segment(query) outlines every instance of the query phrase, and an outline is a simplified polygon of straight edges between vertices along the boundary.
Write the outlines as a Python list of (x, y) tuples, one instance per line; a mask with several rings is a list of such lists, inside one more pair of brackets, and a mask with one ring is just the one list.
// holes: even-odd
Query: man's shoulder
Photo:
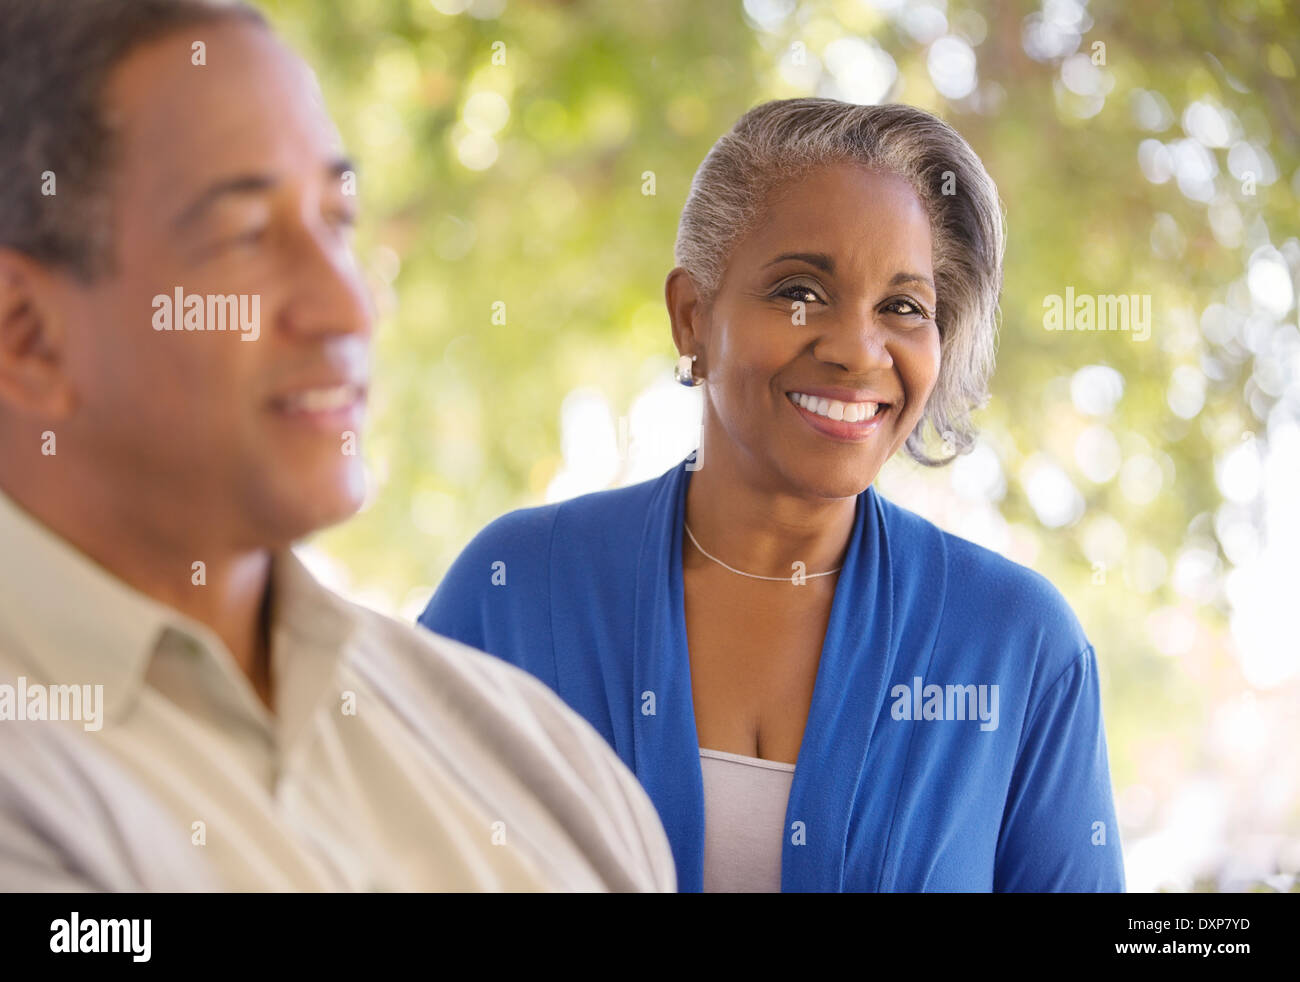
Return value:
[[(6, 719), (0, 722), (0, 891), (210, 891), (218, 888), (218, 880), (161, 805), (114, 756), (91, 739), (80, 721)], [(21, 667), (0, 656), (0, 686), (18, 686)]]
[(593, 726), (537, 678), (513, 664), (453, 639), (358, 606), (355, 612), (361, 627), (347, 664), (421, 742), (440, 753), (462, 752), (480, 761), (484, 751), (494, 758), (493, 765), (555, 813), (569, 816), (570, 833), (590, 839), (589, 830), (602, 827), (601, 842), (585, 841), (586, 850), (615, 889), (664, 889), (665, 861), (671, 871), (671, 855), (654, 807), (637, 780)]
[(524, 698), (536, 698), (534, 683), (547, 693), (549, 689), (526, 672), (477, 648), (448, 636), (401, 621), (357, 604), (352, 604), (354, 618), (362, 626), (358, 634), (360, 641), (353, 649), (354, 659), (363, 671), (368, 671), (382, 684), (390, 682), (392, 676), (413, 674), (428, 681), (456, 679), (459, 686), (469, 691), (476, 691), (487, 701), (516, 698), (522, 686)]
[(513, 732), (542, 731), (553, 735), (558, 731), (575, 732), (581, 741), (594, 742), (617, 759), (600, 734), (540, 679), (505, 659), (419, 625), (411, 625), (359, 606), (355, 613), (362, 627), (349, 659), (349, 665), (393, 703), (410, 702), (411, 712), (419, 712), (420, 701), (454, 711), (457, 719), (473, 723), (475, 728), (496, 728)]

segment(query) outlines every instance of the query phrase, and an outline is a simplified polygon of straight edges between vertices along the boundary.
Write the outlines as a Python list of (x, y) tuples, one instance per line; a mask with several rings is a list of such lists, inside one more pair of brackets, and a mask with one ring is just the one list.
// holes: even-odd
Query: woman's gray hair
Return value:
[[(681, 216), (674, 259), (689, 274), (706, 303), (715, 298), (734, 245), (753, 228), (773, 189), (797, 181), (810, 170), (830, 163), (851, 162), (901, 177), (914, 189), (930, 217), (941, 354), (940, 371), (923, 416), (905, 442), (908, 455), (925, 466), (943, 466), (973, 447), (976, 433), (969, 414), (988, 402), (988, 381), (993, 369), (1005, 238), (1003, 214), (996, 187), (975, 152), (953, 128), (929, 112), (905, 105), (856, 105), (819, 97), (769, 101), (750, 110), (712, 147), (697, 171)], [(936, 459), (926, 453), (923, 429), (927, 419), (953, 453)]]

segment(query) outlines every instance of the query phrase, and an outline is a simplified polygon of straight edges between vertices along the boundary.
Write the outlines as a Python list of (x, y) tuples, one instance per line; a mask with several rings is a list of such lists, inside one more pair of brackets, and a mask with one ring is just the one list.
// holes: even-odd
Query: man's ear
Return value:
[(697, 376), (703, 377), (705, 365), (704, 351), (707, 338), (707, 311), (696, 284), (684, 268), (676, 267), (668, 274), (665, 284), (665, 298), (670, 318), (673, 340), (679, 354), (693, 354), (698, 356), (694, 371)]
[(0, 248), (0, 404), (17, 413), (55, 419), (65, 418), (72, 411), (75, 401), (71, 386), (64, 373), (64, 332), (53, 299), (54, 279), (39, 263), (12, 249)]

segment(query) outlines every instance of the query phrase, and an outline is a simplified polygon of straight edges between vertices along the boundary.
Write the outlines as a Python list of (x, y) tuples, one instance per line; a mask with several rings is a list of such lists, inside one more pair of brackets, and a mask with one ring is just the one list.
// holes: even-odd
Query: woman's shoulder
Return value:
[(514, 509), (489, 522), (467, 544), (446, 571), (419, 620), (427, 628), (530, 668), (527, 658), (537, 654), (524, 638), (555, 618), (556, 606), (576, 603), (585, 611), (618, 609), (617, 596), (626, 595), (627, 577), (635, 572), (645, 523), (660, 478), (639, 484), (590, 493), (558, 502)]
[(457, 565), (471, 564), (477, 567), (495, 561), (549, 561), (552, 552), (559, 546), (565, 554), (574, 555), (577, 550), (584, 550), (589, 560), (591, 550), (606, 546), (625, 551), (633, 530), (639, 534), (656, 493), (670, 473), (660, 477), (622, 487), (591, 492), (561, 501), (514, 509), (493, 520), (474, 536), (458, 558)]
[(1060, 635), (1080, 652), (1089, 642), (1068, 599), (1047, 576), (990, 548), (960, 536), (911, 511), (881, 497), (888, 529), (896, 539), (902, 539), (900, 555), (922, 560), (918, 576), (929, 583), (941, 572), (946, 582), (945, 607), (990, 625), (998, 622)]

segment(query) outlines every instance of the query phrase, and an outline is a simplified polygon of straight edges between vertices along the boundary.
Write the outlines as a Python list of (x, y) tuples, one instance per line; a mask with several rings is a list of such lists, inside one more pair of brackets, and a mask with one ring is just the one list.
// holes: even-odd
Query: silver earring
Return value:
[(694, 387), (702, 384), (703, 379), (693, 375), (693, 364), (696, 359), (697, 355), (681, 355), (677, 361), (674, 373), (675, 380), (682, 385), (689, 387)]

